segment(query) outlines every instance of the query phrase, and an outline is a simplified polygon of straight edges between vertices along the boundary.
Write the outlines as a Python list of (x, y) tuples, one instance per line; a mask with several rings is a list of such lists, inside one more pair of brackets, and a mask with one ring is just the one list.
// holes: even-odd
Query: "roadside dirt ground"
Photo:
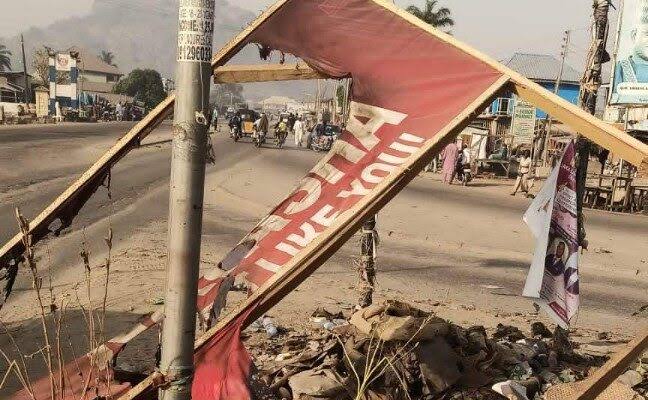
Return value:
[[(514, 325), (528, 333), (531, 322), (538, 321), (554, 326), (543, 313), (536, 314), (531, 301), (520, 296), (533, 251), (533, 240), (521, 217), (529, 202), (526, 198), (508, 196), (512, 181), (478, 179), (469, 187), (441, 185), (436, 174), (424, 173), (378, 215), (378, 230), (381, 237), (377, 261), (377, 302), (387, 299), (400, 299), (464, 326), (482, 325), (491, 330), (499, 323)], [(79, 306), (89, 309), (82, 262), (61, 265), (59, 252), (77, 253), (85, 241), (90, 251), (91, 272), (90, 293), (94, 309), (99, 307), (103, 294), (105, 247), (103, 240), (109, 227), (114, 230), (107, 308), (105, 337), (109, 338), (131, 327), (141, 316), (158, 308), (163, 298), (166, 260), (166, 221), (164, 216), (167, 188), (161, 183), (140, 194), (134, 203), (123, 209), (115, 207), (108, 218), (39, 245), (36, 250), (37, 261), (43, 276), (51, 267), (55, 304), (67, 303), (63, 342), (67, 359), (87, 350), (87, 325)], [(648, 302), (648, 220), (645, 216), (612, 214), (592, 210), (588, 215), (590, 250), (582, 256), (582, 308), (574, 327), (573, 338), (579, 342), (608, 346), (628, 340), (646, 323), (646, 313), (638, 310)], [(241, 160), (231, 159), (225, 167), (208, 171), (205, 201), (202, 258), (202, 271), (214, 270), (223, 255), (286, 193), (313, 163), (294, 163), (280, 151), (267, 150)], [(318, 307), (349, 313), (358, 298), (355, 259), (360, 252), (357, 235), (314, 274), (268, 313), (279, 326), (300, 330), (311, 329), (310, 314)], [(23, 288), (16, 290), (2, 311), (1, 320), (26, 355), (35, 377), (42, 371), (42, 336), (33, 289)], [(118, 365), (131, 369), (150, 369), (157, 342), (156, 329), (133, 342), (119, 358)], [(17, 389), (18, 385), (13, 375), (0, 391), (0, 399)], [(7, 335), (0, 334), (0, 348), (16, 355)], [(139, 221), (131, 231), (119, 228), (130, 221)], [(601, 344), (598, 340), (599, 332), (605, 332), (610, 341)], [(242, 299), (242, 293), (233, 293), (229, 306)], [(135, 215), (143, 212), (151, 213), (145, 220)], [(28, 271), (21, 270), (21, 279), (27, 279)], [(160, 144), (160, 149), (167, 151), (169, 144)], [(44, 296), (49, 296), (45, 277)], [(0, 375), (7, 369), (0, 363)]]

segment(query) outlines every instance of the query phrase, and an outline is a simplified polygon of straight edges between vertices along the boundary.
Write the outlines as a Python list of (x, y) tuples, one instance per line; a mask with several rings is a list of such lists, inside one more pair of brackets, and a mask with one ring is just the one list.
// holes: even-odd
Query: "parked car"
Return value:
[(309, 134), (307, 140), (307, 147), (316, 151), (329, 151), (334, 142), (339, 136), (341, 133), (341, 129), (338, 125), (322, 124), (317, 124)]

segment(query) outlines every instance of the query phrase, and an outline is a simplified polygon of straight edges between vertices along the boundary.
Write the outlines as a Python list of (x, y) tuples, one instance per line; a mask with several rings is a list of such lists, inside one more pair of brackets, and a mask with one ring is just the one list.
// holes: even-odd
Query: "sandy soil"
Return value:
[[(520, 218), (528, 204), (528, 199), (507, 196), (511, 182), (498, 180), (477, 180), (472, 187), (443, 186), (435, 175), (426, 173), (420, 176), (379, 215), (378, 226), (382, 241), (379, 249), (377, 301), (388, 298), (404, 300), (463, 325), (481, 324), (492, 330), (498, 323), (514, 324), (527, 332), (531, 322), (539, 320), (551, 325), (544, 314), (536, 315), (531, 303), (520, 295), (533, 250), (533, 240)], [(110, 337), (132, 326), (140, 316), (155, 309), (163, 296), (166, 259), (166, 210), (167, 182), (148, 185), (122, 207), (114, 206), (107, 215), (57, 239), (48, 241), (37, 249), (38, 264), (45, 277), (47, 268), (52, 268), (55, 300), (67, 304), (65, 338), (64, 349), (67, 359), (86, 350), (86, 324), (79, 307), (88, 307), (82, 263), (68, 261), (85, 240), (91, 253), (91, 297), (96, 308), (103, 295), (105, 246), (102, 239), (110, 226), (115, 232), (112, 254), (105, 336)], [(614, 339), (627, 340), (645, 324), (645, 316), (631, 315), (642, 305), (648, 303), (648, 221), (647, 217), (612, 214), (593, 211), (588, 213), (591, 250), (582, 256), (582, 309), (577, 321), (575, 337), (584, 342), (593, 342), (597, 332), (610, 332)], [(215, 142), (221, 164), (208, 169), (201, 269), (213, 270), (220, 259), (294, 184), (314, 162), (314, 154), (296, 149), (255, 151), (249, 144), (232, 144), (222, 137)], [(320, 305), (333, 312), (352, 308), (357, 298), (357, 278), (353, 261), (360, 251), (357, 237), (351, 240), (310, 278), (268, 313), (279, 325), (296, 329), (310, 329), (309, 315)], [(26, 355), (42, 348), (42, 338), (33, 291), (25, 284), (14, 293), (0, 316)], [(156, 329), (134, 341), (119, 358), (119, 366), (150, 370), (156, 344)], [(89, 147), (105, 148), (113, 138), (102, 138), (100, 146), (95, 142), (79, 148), (79, 157), (69, 157), (71, 168), (86, 163), (96, 155)], [(23, 167), (35, 164), (39, 158), (35, 149), (22, 157)], [(29, 360), (34, 376), (44, 369), (38, 354)], [(15, 187), (7, 184), (4, 196), (15, 195), (34, 186)], [(0, 347), (15, 355), (6, 335), (0, 335)], [(13, 377), (0, 393), (11, 393), (18, 385)], [(161, 144), (144, 152), (168, 151), (168, 144)], [(28, 271), (22, 270), (20, 282), (29, 282)], [(240, 293), (234, 293), (230, 306), (243, 298)], [(2, 182), (18, 178), (5, 172)], [(6, 368), (0, 362), (0, 374)], [(244, 158), (235, 151), (245, 152)]]

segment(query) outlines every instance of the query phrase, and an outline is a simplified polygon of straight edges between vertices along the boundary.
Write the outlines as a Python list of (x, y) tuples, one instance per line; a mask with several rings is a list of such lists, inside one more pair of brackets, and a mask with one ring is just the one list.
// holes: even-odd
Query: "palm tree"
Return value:
[(103, 50), (101, 52), (100, 58), (106, 63), (113, 66), (117, 66), (113, 62), (115, 56), (112, 52)]
[(12, 54), (5, 46), (0, 44), (0, 72), (11, 69), (11, 61), (10, 57)]
[(437, 28), (445, 28), (454, 26), (454, 21), (451, 16), (451, 10), (445, 7), (437, 8), (438, 4), (438, 0), (427, 0), (423, 10), (416, 6), (412, 5), (406, 8), (407, 11), (425, 22)]

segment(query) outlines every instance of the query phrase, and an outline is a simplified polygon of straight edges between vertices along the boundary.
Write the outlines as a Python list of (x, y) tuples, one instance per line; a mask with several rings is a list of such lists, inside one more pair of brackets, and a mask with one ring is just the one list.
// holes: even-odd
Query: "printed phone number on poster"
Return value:
[(213, 33), (214, 25), (213, 20), (201, 19), (195, 20), (179, 20), (179, 32), (187, 32), (192, 33), (203, 34), (208, 35)]
[(214, 0), (180, 0), (179, 3), (180, 7), (183, 8), (187, 7), (200, 8), (214, 9)]
[(179, 20), (186, 20), (203, 19), (213, 21), (214, 17), (214, 10), (207, 8), (181, 8), (179, 11)]
[(211, 62), (212, 56), (212, 51), (211, 47), (202, 46), (184, 45), (178, 45), (178, 60), (181, 61)]
[(187, 45), (211, 47), (212, 43), (212, 36), (208, 35), (192, 33), (180, 33), (178, 36), (178, 45), (181, 46)]

